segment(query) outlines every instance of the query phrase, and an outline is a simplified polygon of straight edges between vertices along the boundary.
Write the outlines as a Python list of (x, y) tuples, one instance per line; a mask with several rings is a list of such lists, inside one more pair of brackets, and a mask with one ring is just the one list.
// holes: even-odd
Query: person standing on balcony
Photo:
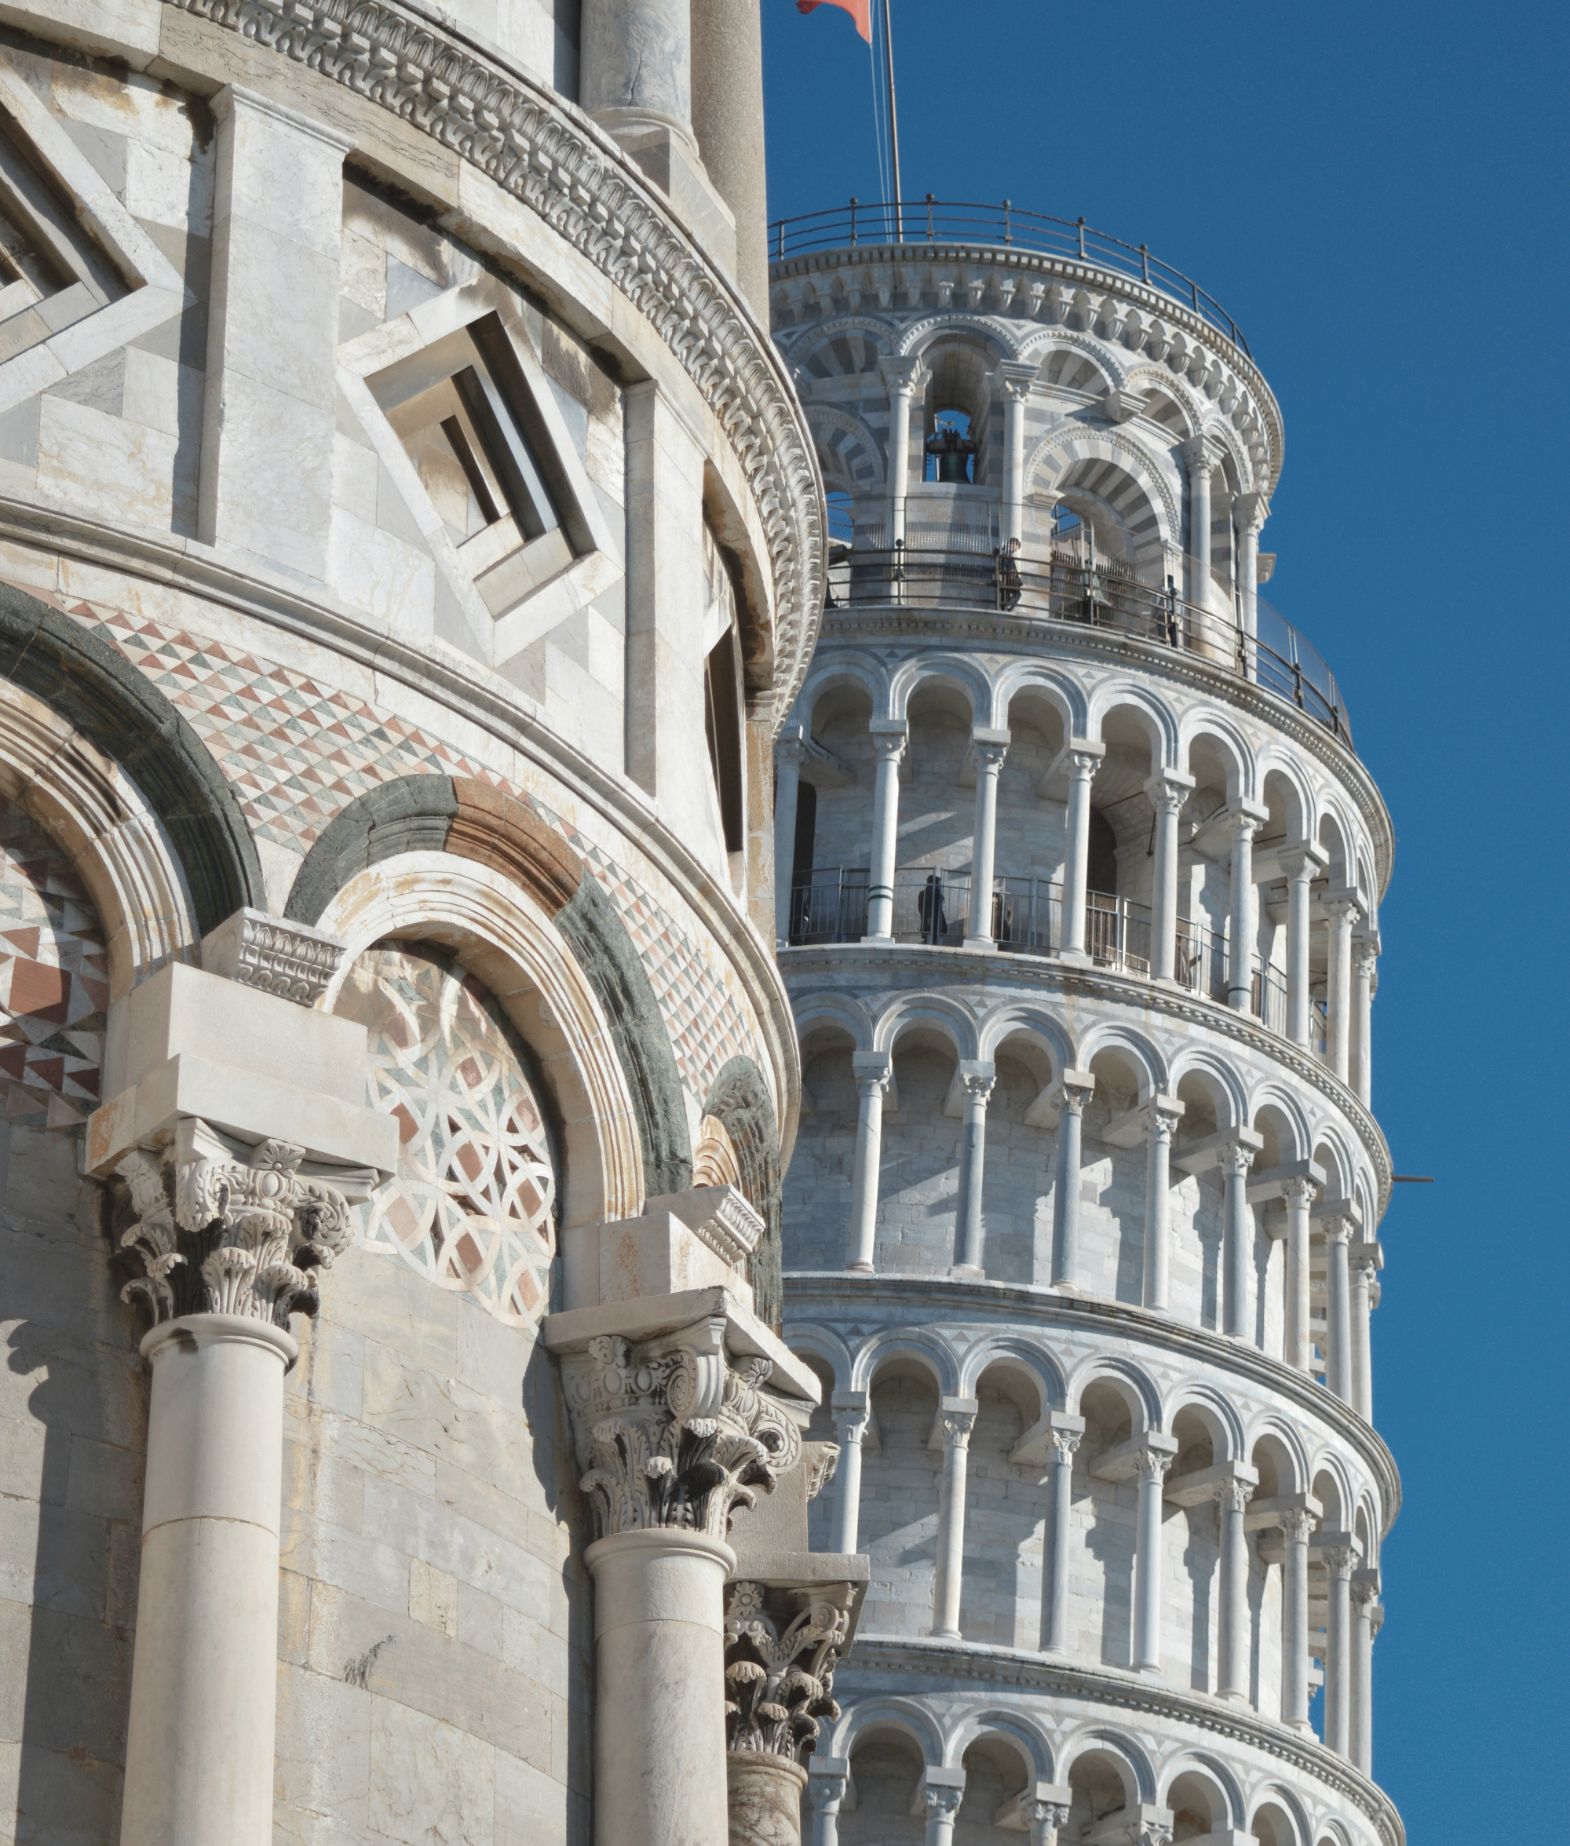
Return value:
[(995, 551), (996, 582), (998, 605), (1001, 612), (1010, 612), (1018, 606), (1022, 598), (1022, 578), (1017, 560), (1021, 541), (1016, 537), (1011, 537)]
[(918, 898), (918, 912), (923, 944), (942, 945), (946, 932), (946, 917), (941, 875), (934, 870), (928, 876)]

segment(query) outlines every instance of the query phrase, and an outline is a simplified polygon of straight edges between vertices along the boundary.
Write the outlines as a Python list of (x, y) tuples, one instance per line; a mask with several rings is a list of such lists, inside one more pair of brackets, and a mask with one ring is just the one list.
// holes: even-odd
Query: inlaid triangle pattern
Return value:
[(83, 1122), (99, 1101), (102, 1040), (108, 997), (106, 950), (102, 929), (91, 900), (66, 854), (43, 827), (12, 802), (0, 802), (0, 1105), (9, 1124), (66, 1128)]

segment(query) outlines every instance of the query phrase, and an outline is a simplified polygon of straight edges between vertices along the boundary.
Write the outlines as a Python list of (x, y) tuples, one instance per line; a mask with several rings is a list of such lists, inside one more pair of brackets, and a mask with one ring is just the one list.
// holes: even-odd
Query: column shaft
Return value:
[[(736, 1564), (730, 1547), (696, 1532), (664, 1528), (623, 1532), (594, 1542), (584, 1554), (594, 1581), (596, 1650), (595, 1777), (595, 1846), (625, 1846), (633, 1840), (680, 1840), (693, 1846), (728, 1846), (729, 1828), (726, 1782), (717, 1770), (725, 1755), (724, 1585)], [(649, 1697), (657, 1689), (679, 1689), (680, 1696)]]
[(964, 1080), (965, 1099), (960, 1171), (958, 1233), (956, 1243), (956, 1268), (978, 1276), (984, 1273), (983, 1226), (983, 1198), (987, 1105), (993, 1082), (992, 1077), (970, 1076)]
[(1351, 1752), (1354, 1765), (1365, 1775), (1372, 1774), (1372, 1740), (1373, 1646), (1378, 1606), (1372, 1573), (1360, 1573), (1353, 1586), (1352, 1609), (1353, 1642), (1351, 1701)]
[(1170, 1456), (1148, 1453), (1141, 1458), (1138, 1480), (1133, 1666), (1137, 1671), (1160, 1672), (1162, 1522), (1162, 1500), (1163, 1486)]
[(786, 739), (781, 742), (776, 754), (774, 822), (774, 858), (776, 933), (777, 942), (782, 945), (789, 942), (793, 899), (795, 847), (799, 800), (800, 768), (804, 745), (800, 739)]
[(137, 1618), (120, 1846), (271, 1846), (272, 1834), (284, 1372), (298, 1350), (289, 1334), (255, 1318), (199, 1313), (159, 1324), (141, 1343), (152, 1370)]
[(1348, 1080), (1351, 1031), (1351, 941), (1355, 905), (1344, 899), (1326, 903), (1327, 927), (1327, 1060), (1334, 1073), (1344, 1081)]
[(1299, 848), (1297, 858), (1288, 871), (1287, 944), (1287, 1035), (1293, 1043), (1310, 1050), (1310, 897), (1315, 863)]
[(889, 940), (893, 932), (894, 886), (899, 800), (899, 766), (905, 750), (905, 731), (903, 725), (881, 731), (874, 727), (873, 741), (876, 758), (873, 823), (873, 846), (870, 869), (867, 938)]
[(1253, 815), (1237, 815), (1235, 819), (1231, 857), (1228, 959), (1228, 1004), (1237, 1011), (1254, 1011), (1253, 993), (1256, 923), (1256, 894), (1253, 880), (1252, 843), (1258, 823)]
[(1249, 1564), (1244, 1514), (1253, 1489), (1246, 1482), (1232, 1481), (1223, 1485), (1218, 1498), (1220, 1527), (1220, 1583), (1218, 1696), (1246, 1700), (1249, 1690), (1249, 1621), (1247, 1595)]
[(1143, 1283), (1143, 1305), (1148, 1309), (1164, 1312), (1167, 1308), (1169, 1289), (1170, 1165), (1171, 1146), (1177, 1118), (1173, 1111), (1153, 1107), (1148, 1111), (1146, 1193)]
[(1287, 1216), (1285, 1298), (1285, 1362), (1307, 1375), (1313, 1371), (1311, 1319), (1311, 1209), (1318, 1189), (1308, 1178), (1294, 1178), (1287, 1183), (1284, 1195)]
[(940, 1412), (944, 1446), (934, 1587), (934, 1634), (941, 1638), (958, 1638), (963, 1566), (968, 1445), (974, 1413)]
[(1288, 1514), (1283, 1524), (1282, 1665), (1281, 1722), (1303, 1731), (1309, 1730), (1308, 1711), (1309, 1687), (1308, 1606), (1308, 1542), (1312, 1521), (1307, 1513)]
[(859, 1095), (858, 1125), (853, 1161), (848, 1268), (869, 1273), (873, 1269), (878, 1208), (883, 1098), (890, 1075), (886, 1063), (879, 1071), (857, 1071)]
[(1180, 859), (1178, 821), (1192, 781), (1157, 775), (1144, 785), (1154, 810), (1153, 889), (1151, 953), (1151, 976), (1158, 980), (1174, 980), (1176, 973), (1176, 933)]
[(1360, 1247), (1352, 1264), (1352, 1401), (1354, 1409), (1367, 1423), (1373, 1420), (1372, 1387), (1371, 1323), (1378, 1245), (1368, 1244)]
[(970, 905), (965, 944), (970, 947), (991, 947), (994, 941), (993, 893), (995, 858), (996, 815), (999, 779), (1005, 751), (1002, 745), (990, 741), (976, 743), (977, 783), (973, 846)]
[(1059, 947), (1061, 954), (1084, 958), (1086, 945), (1086, 896), (1091, 808), (1091, 785), (1100, 757), (1087, 751), (1073, 750), (1069, 756), (1069, 781), (1066, 816), (1066, 852), (1064, 873), (1062, 939)]
[(1060, 1655), (1069, 1651), (1068, 1626), (1069, 1604), (1069, 1562), (1072, 1510), (1072, 1460), (1081, 1440), (1076, 1432), (1053, 1432), (1049, 1472), (1049, 1518), (1046, 1536), (1047, 1552), (1044, 1587), (1046, 1602), (1043, 1625), (1043, 1649)]
[(1234, 1338), (1250, 1338), (1250, 1298), (1249, 1280), (1253, 1222), (1247, 1194), (1247, 1179), (1253, 1163), (1253, 1148), (1236, 1142), (1224, 1154), (1224, 1220), (1223, 1243), (1224, 1282), (1224, 1332)]
[(671, 128), (693, 147), (691, 0), (582, 0), (580, 27), (580, 102), (587, 112), (616, 126), (646, 124)]
[(862, 1474), (863, 1442), (870, 1415), (868, 1408), (839, 1414), (836, 1419), (836, 1435), (840, 1450), (835, 1475), (836, 1497), (833, 1541), (829, 1549), (844, 1556), (857, 1552), (859, 1529), (859, 1504)]
[(1352, 1353), (1349, 1251), (1351, 1224), (1346, 1218), (1330, 1218), (1326, 1224), (1327, 1286), (1327, 1329), (1326, 1387), (1344, 1401), (1352, 1401)]
[(1352, 1086), (1364, 1105), (1371, 1103), (1371, 1015), (1376, 957), (1375, 951), (1363, 942), (1354, 944), (1352, 964), (1352, 1043), (1349, 1063)]
[(1089, 1094), (1078, 1087), (1064, 1089), (1058, 1124), (1057, 1159), (1053, 1198), (1053, 1219), (1052, 1286), (1078, 1288), (1079, 1191), (1082, 1156), (1082, 1113)]
[(1184, 447), (1184, 456), (1187, 466), (1188, 510), (1187, 599), (1202, 608), (1208, 604), (1212, 565), (1211, 514), (1211, 469), (1213, 464), (1202, 437), (1191, 439)]
[(1351, 1727), (1351, 1683), (1352, 1677), (1350, 1587), (1353, 1557), (1349, 1550), (1335, 1548), (1325, 1554), (1328, 1596), (1325, 1675), (1324, 1740), (1327, 1747), (1344, 1756), (1350, 1755)]

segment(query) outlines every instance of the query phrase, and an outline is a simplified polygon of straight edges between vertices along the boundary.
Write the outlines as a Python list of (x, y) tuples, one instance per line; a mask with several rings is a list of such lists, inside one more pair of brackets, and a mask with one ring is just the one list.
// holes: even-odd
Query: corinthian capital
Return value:
[(757, 1356), (731, 1357), (725, 1350), (722, 1331), (679, 1346), (654, 1342), (637, 1347), (618, 1335), (597, 1336), (567, 1366), (567, 1386), (583, 1473), (580, 1484), (594, 1506), (598, 1536), (658, 1528), (686, 1529), (723, 1541), (736, 1508), (754, 1505), (758, 1489), (768, 1492), (802, 1457), (799, 1427), (763, 1389), (772, 1371), (771, 1361)]
[(142, 1272), (123, 1285), (123, 1298), (145, 1302), (155, 1324), (197, 1313), (237, 1314), (286, 1328), (292, 1312), (314, 1313), (318, 1306), (318, 1277), (351, 1238), (350, 1204), (369, 1195), (377, 1176), (370, 1170), (310, 1169), (301, 1147), (274, 1139), (249, 1148), (219, 1135), (203, 1121), (181, 1120), (172, 1146), (159, 1152), (133, 1148), (115, 1169), (127, 1184), (135, 1220), (119, 1239), (121, 1252), (140, 1263)]
[(818, 1742), (822, 1720), (839, 1718), (839, 1707), (831, 1696), (833, 1673), (849, 1642), (855, 1586), (848, 1582), (784, 1587), (743, 1580), (728, 1588), (725, 1620), (727, 1749), (768, 1754), (804, 1765)]

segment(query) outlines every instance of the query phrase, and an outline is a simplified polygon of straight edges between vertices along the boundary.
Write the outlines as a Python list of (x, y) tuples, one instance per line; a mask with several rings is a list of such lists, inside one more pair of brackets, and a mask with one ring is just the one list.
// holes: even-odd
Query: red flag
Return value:
[(860, 36), (870, 45), (872, 40), (870, 10), (871, 0), (797, 0), (798, 11), (807, 15), (822, 3), (839, 7), (850, 15)]

